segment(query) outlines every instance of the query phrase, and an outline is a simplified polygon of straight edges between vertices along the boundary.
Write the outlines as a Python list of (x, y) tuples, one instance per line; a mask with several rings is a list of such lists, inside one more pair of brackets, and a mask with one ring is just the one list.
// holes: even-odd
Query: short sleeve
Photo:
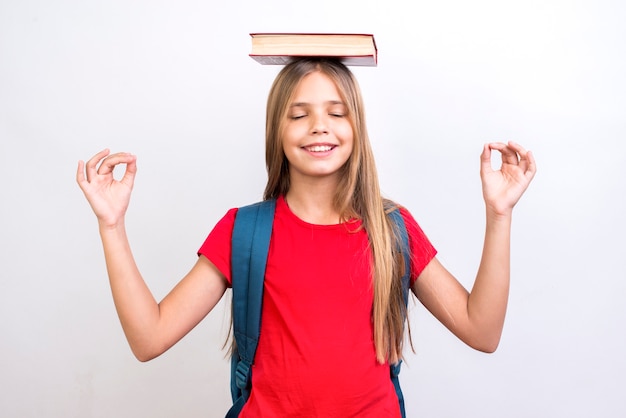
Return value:
[(237, 209), (235, 208), (229, 210), (215, 226), (206, 239), (198, 251), (198, 255), (202, 255), (209, 259), (227, 279), (229, 286), (232, 286), (231, 275), (231, 245), (232, 233)]
[(411, 251), (411, 286), (417, 278), (432, 259), (436, 256), (437, 252), (421, 228), (408, 210), (401, 208), (400, 210), (404, 220), (409, 238), (409, 243)]

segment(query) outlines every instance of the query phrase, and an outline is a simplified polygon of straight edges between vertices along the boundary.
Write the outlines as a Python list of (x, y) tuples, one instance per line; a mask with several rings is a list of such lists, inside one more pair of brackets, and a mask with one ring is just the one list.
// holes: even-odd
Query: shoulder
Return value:
[(275, 209), (277, 203), (276, 199), (269, 199), (250, 204), (237, 208), (230, 210), (235, 212), (235, 217), (239, 214), (244, 215), (251, 214), (255, 214), (263, 212), (273, 213)]
[(226, 213), (217, 223), (215, 226), (215, 228), (232, 230), (239, 208), (230, 208)]
[(415, 219), (409, 210), (404, 206), (396, 202), (389, 200), (385, 199), (384, 202), (385, 213), (393, 218), (393, 216), (397, 216), (397, 214), (400, 214), (405, 224), (407, 229), (411, 228), (415, 226), (419, 227)]
[(424, 231), (416, 220), (411, 212), (405, 207), (399, 204), (393, 202), (393, 210), (399, 211), (403, 219), (408, 237), (412, 255), (411, 258), (413, 280), (417, 277), (429, 262), (436, 256), (437, 252)]
[(410, 238), (413, 243), (419, 243), (423, 241), (429, 241), (425, 233), (410, 211), (406, 207), (398, 205), (397, 209), (400, 213), (404, 221), (407, 232)]
[[(237, 216), (240, 212), (244, 213), (251, 208), (261, 204), (263, 202), (259, 202), (254, 204), (248, 205), (238, 208), (237, 207), (229, 209), (214, 226), (198, 251), (198, 255), (203, 255), (212, 262), (227, 279), (230, 283), (232, 237), (235, 227)], [(243, 230), (247, 228), (244, 221)]]

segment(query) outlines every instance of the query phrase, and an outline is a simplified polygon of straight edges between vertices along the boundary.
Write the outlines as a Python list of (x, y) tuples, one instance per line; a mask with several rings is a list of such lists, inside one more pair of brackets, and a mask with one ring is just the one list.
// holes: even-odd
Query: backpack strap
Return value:
[[(405, 223), (399, 208), (397, 208), (392, 211), (388, 215), (396, 227), (396, 230), (401, 239), (400, 243), (401, 247), (400, 249), (403, 255), (404, 265), (404, 274), (402, 278), (402, 286), (404, 294), (404, 300), (405, 306), (407, 306), (410, 287), (410, 251), (408, 234), (407, 232)], [(400, 386), (399, 377), (402, 362), (400, 359), (398, 362), (390, 366), (390, 373), (392, 382), (394, 386), (400, 407), (402, 418), (406, 417), (403, 393)]]
[(233, 308), (232, 312), (235, 343), (236, 346), (231, 358), (231, 393), (233, 404), (226, 417), (237, 417), (250, 394), (251, 384), (252, 366), (259, 338), (264, 276), (273, 222), (275, 206), (275, 200), (269, 200), (239, 208), (236, 215), (232, 237), (231, 263)]

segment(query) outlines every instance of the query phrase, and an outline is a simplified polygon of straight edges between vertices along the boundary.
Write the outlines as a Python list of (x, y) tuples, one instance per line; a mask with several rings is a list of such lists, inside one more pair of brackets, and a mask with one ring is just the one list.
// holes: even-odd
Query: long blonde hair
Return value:
[(287, 117), (288, 108), (299, 83), (308, 74), (319, 71), (334, 81), (348, 109), (348, 116), (353, 129), (354, 141), (352, 154), (342, 168), (341, 179), (334, 196), (333, 203), (343, 222), (353, 218), (360, 219), (367, 233), (373, 258), (373, 272), (374, 297), (372, 317), (377, 361), (395, 363), (402, 358), (406, 309), (401, 279), (404, 269), (402, 255), (396, 251), (398, 241), (397, 234), (385, 213), (392, 205), (382, 198), (374, 159), (366, 127), (363, 101), (358, 83), (349, 69), (336, 60), (320, 58), (303, 58), (294, 61), (284, 67), (277, 76), (268, 95), (266, 119), (266, 162), (268, 178), (263, 199), (272, 199), (286, 194), (290, 187), (289, 164), (282, 148), (282, 133)]

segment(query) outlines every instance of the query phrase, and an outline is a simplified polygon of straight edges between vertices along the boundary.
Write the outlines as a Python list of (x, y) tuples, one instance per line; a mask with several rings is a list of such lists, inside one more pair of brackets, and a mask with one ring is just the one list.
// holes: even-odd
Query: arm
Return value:
[[(503, 327), (508, 298), (510, 275), (510, 234), (513, 208), (528, 186), (535, 174), (536, 167), (533, 155), (514, 143), (505, 144), (497, 143), (485, 145), (481, 157), (481, 177), (486, 210), (486, 227), (482, 258), (472, 290), (468, 292), (441, 264), (436, 258), (429, 263), (415, 282), (412, 290), (428, 310), (460, 339), (475, 349), (487, 352), (495, 351), (499, 343)], [(496, 171), (491, 168), (491, 155), (493, 149), (502, 153), (502, 168)]]
[[(78, 162), (77, 181), (97, 216), (112, 293), (117, 312), (127, 339), (134, 354), (141, 361), (146, 361), (158, 356), (167, 350), (194, 327), (212, 310), (224, 293), (227, 286), (225, 278), (209, 260), (201, 256), (191, 270), (161, 302), (157, 303), (142, 277), (136, 265), (125, 230), (124, 217), (128, 206), (136, 172), (136, 157), (128, 153), (109, 154), (108, 150), (103, 150), (86, 163)], [(122, 179), (118, 181), (113, 178), (113, 169), (119, 164), (126, 164), (126, 169)]]

